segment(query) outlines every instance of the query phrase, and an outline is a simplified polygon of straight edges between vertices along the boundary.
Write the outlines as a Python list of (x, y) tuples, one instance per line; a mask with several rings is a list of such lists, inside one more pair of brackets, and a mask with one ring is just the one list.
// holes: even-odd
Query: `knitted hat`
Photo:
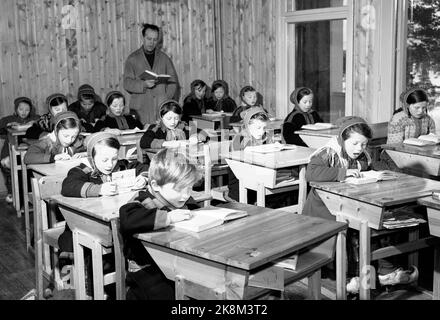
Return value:
[(78, 123), (80, 122), (79, 118), (78, 117), (74, 112), (70, 111), (63, 111), (54, 116), (51, 120), (54, 125), (54, 128), (56, 128), (59, 122), (65, 119), (72, 118)]
[(407, 90), (400, 95), (400, 100), (402, 109), (410, 116), (409, 105), (407, 102), (408, 97), (412, 94), (417, 91), (422, 91), (426, 96), (428, 99), (428, 94), (426, 90), (420, 87), (414, 87)]
[(249, 86), (244, 86), (240, 91), (239, 96), (242, 101), (243, 101), (243, 99), (245, 92), (256, 92), (255, 88), (252, 88), (254, 87), (247, 85)]
[(243, 125), (246, 129), (249, 125), (249, 123), (252, 117), (257, 114), (260, 113), (262, 113), (268, 116), (269, 118), (269, 116), (265, 110), (261, 107), (252, 107), (242, 112), (240, 115), (243, 119)]
[(67, 105), (67, 98), (64, 94), (58, 93), (56, 93), (51, 95), (46, 99), (46, 104), (49, 110), (50, 110), (50, 104), (54, 99), (59, 98), (63, 99)]
[(159, 111), (160, 113), (162, 109), (166, 104), (170, 103), (174, 103), (178, 105), (180, 107), (181, 107), (179, 103), (175, 100), (171, 99), (168, 99), (164, 101), (159, 105)]
[(80, 100), (82, 95), (90, 95), (94, 97), (95, 97), (95, 93), (96, 94), (93, 87), (91, 85), (87, 84), (84, 84), (80, 86), (78, 90), (78, 100)]
[(114, 90), (112, 91), (111, 91), (107, 94), (105, 98), (105, 102), (108, 107), (110, 107), (109, 99), (112, 95), (117, 94), (121, 96), (123, 99), (125, 103), (125, 97), (122, 93), (122, 92)]
[(338, 143), (342, 146), (343, 141), (342, 136), (345, 130), (357, 124), (363, 124), (368, 125), (366, 121), (363, 118), (355, 116), (346, 116), (348, 117), (343, 117), (338, 119), (335, 123), (336, 126), (339, 127), (338, 139)]
[(113, 138), (117, 140), (117, 136), (113, 134), (106, 132), (99, 132), (91, 135), (86, 138), (85, 143), (87, 149), (87, 153), (88, 159), (93, 168), (95, 168), (95, 166), (92, 155), (92, 151), (95, 145), (99, 142), (105, 140), (109, 138)]
[(298, 88), (297, 88), (291, 93), (290, 98), (291, 103), (292, 103), (296, 106), (300, 105), (299, 104), (298, 98), (298, 94), (301, 90), (306, 89), (310, 90), (311, 94), (313, 94), (313, 92), (310, 88), (306, 87), (300, 87)]
[(19, 97), (14, 100), (14, 108), (16, 111), (18, 107), (21, 102), (24, 102), (27, 103), (30, 107), (32, 111), (33, 105), (31, 99), (30, 99), (26, 97)]

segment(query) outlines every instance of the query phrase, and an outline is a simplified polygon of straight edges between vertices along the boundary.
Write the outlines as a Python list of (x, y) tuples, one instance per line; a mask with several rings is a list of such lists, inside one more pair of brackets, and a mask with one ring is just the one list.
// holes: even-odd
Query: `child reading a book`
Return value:
[[(234, 111), (229, 121), (231, 123), (238, 122), (242, 120), (241, 113), (253, 107), (258, 107), (262, 108), (262, 107), (258, 102), (257, 91), (251, 86), (246, 86), (241, 89), (239, 97), (241, 102), (240, 106), (236, 109)], [(265, 112), (267, 113), (266, 109)]]
[(9, 144), (7, 132), (7, 128), (17, 129), (22, 125), (27, 125), (31, 126), (38, 118), (38, 115), (35, 115), (34, 107), (32, 102), (29, 98), (25, 97), (19, 97), (14, 100), (14, 114), (9, 116), (3, 117), (0, 121), (0, 135), (5, 138), (0, 157), (1, 161), (1, 169), (5, 177), (5, 180), (8, 193), (5, 199), (7, 203), (12, 203), (12, 190), (10, 165)]
[(286, 118), (283, 125), (282, 130), (283, 135), (284, 139), (287, 144), (293, 144), (307, 147), (304, 141), (294, 132), (300, 130), (303, 125), (310, 124), (314, 124), (318, 122), (323, 122), (321, 118), (318, 113), (314, 110), (312, 108), (314, 96), (313, 91), (310, 89), (305, 87), (301, 87), (296, 89), (292, 92), (290, 96), (290, 100), (294, 105), (294, 109)]
[[(336, 120), (339, 128), (338, 137), (331, 139), (327, 145), (318, 149), (311, 155), (306, 174), (307, 181), (331, 182), (332, 181), (343, 181), (348, 177), (361, 177), (361, 171), (369, 170), (372, 164), (371, 158), (366, 149), (368, 142), (372, 135), (371, 129), (362, 118), (350, 116)], [(347, 245), (348, 255), (348, 269), (349, 277), (353, 277), (346, 289), (354, 294), (359, 289), (358, 265), (358, 234), (349, 230)], [(303, 209), (303, 214), (331, 220), (335, 220), (335, 216), (332, 215), (316, 191), (312, 188), (308, 195), (306, 202)], [(395, 269), (389, 260), (380, 259), (378, 262), (379, 266), (378, 272), (380, 280), (392, 273)]]
[(105, 101), (108, 106), (107, 115), (104, 119), (97, 122), (94, 128), (95, 132), (103, 131), (104, 130), (112, 133), (118, 135), (120, 134), (120, 130), (125, 130), (138, 128), (139, 129), (143, 129), (143, 124), (132, 115), (124, 114), (125, 106), (125, 96), (121, 92), (117, 91), (112, 91), (107, 94)]
[(26, 164), (35, 164), (52, 163), (58, 160), (67, 160), (82, 157), (81, 153), (85, 151), (85, 147), (83, 144), (83, 138), (79, 135), (80, 131), (80, 123), (76, 114), (70, 111), (66, 111), (57, 114), (53, 119), (54, 129), (50, 134), (41, 138), (38, 142), (31, 144), (25, 156), (24, 160)]
[(235, 102), (229, 95), (229, 86), (224, 80), (218, 80), (213, 82), (212, 87), (211, 85), (212, 97), (208, 100), (207, 111), (208, 113), (213, 112), (222, 112), (220, 111), (229, 112), (233, 112), (237, 107)]
[(183, 112), (182, 121), (189, 123), (192, 119), (192, 115), (200, 115), (206, 113), (206, 109), (208, 101), (206, 94), (207, 92), (207, 86), (205, 82), (201, 80), (194, 80), (191, 84), (191, 93), (185, 97), (183, 104)]
[(167, 147), (177, 147), (180, 145), (177, 141), (189, 139), (187, 130), (186, 130), (184, 122), (181, 123), (182, 109), (178, 102), (173, 100), (165, 100), (160, 106), (160, 119), (157, 124), (150, 125), (149, 127), (140, 140), (140, 145), (142, 149), (147, 149), (151, 148), (156, 149)]
[(157, 230), (168, 226), (173, 223), (191, 218), (190, 210), (198, 208), (190, 194), (194, 184), (200, 180), (201, 176), (196, 166), (190, 163), (186, 156), (173, 149), (163, 149), (154, 156), (151, 162), (149, 170), (149, 183), (146, 191), (140, 193), (138, 198), (120, 208), (120, 230), (124, 243), (124, 253), (128, 263), (128, 270), (126, 281), (128, 287), (127, 300), (164, 299), (174, 299), (174, 283), (168, 280), (145, 249), (140, 240), (133, 238), (135, 234)]
[(60, 93), (55, 93), (46, 98), (46, 105), (48, 109), (48, 113), (41, 116), (26, 132), (26, 139), (38, 139), (44, 135), (48, 134), (54, 130), (53, 119), (57, 114), (62, 112), (67, 111), (68, 102), (66, 96)]
[(68, 106), (68, 110), (76, 113), (81, 122), (84, 131), (90, 133), (94, 132), (94, 126), (97, 121), (105, 118), (107, 112), (107, 108), (101, 101), (99, 97), (95, 92), (93, 87), (88, 84), (82, 84), (78, 89), (78, 94), (77, 96), (78, 100)]

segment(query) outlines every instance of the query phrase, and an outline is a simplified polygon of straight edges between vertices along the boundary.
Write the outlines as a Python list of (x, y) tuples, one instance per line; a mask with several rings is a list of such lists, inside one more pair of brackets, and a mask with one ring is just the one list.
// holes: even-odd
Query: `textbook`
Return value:
[(275, 264), (274, 265), (282, 268), (294, 271), (296, 270), (296, 268), (298, 260), (298, 254), (295, 254), (291, 256), (290, 257), (277, 260)]
[(182, 231), (199, 232), (213, 228), (222, 224), (227, 221), (228, 221), (244, 217), (249, 214), (245, 211), (225, 208), (211, 207), (204, 208), (198, 209), (191, 211), (192, 215), (191, 219), (179, 222), (173, 224), (176, 230)]
[(297, 148), (297, 146), (293, 145), (284, 144), (278, 143), (274, 143), (272, 144), (268, 144), (256, 146), (250, 146), (245, 148), (245, 151), (249, 152), (260, 153), (269, 153), (278, 152), (284, 150), (293, 150)]
[(81, 165), (79, 164), (84, 164), (89, 167), (91, 168), (91, 166), (89, 161), (87, 157), (83, 157), (81, 158), (65, 160), (56, 160), (55, 163), (58, 166), (63, 166), (70, 167), (72, 168)]
[(216, 112), (208, 113), (202, 113), (202, 116), (207, 117), (211, 117), (228, 116), (232, 116), (233, 113), (221, 111), (214, 111)]
[(429, 135), (422, 135), (417, 138), (410, 138), (403, 141), (404, 144), (419, 146), (432, 145), (439, 144), (440, 142), (440, 137), (436, 135), (432, 134), (427, 134)]
[(131, 129), (121, 130), (121, 135), (126, 135), (138, 133), (143, 133), (147, 131), (147, 129), (143, 129), (135, 128), (136, 129)]
[(323, 123), (317, 122), (319, 123), (303, 125), (302, 128), (302, 129), (309, 130), (316, 130), (314, 131), (321, 130), (325, 130), (329, 129), (336, 128), (336, 126), (330, 123)]
[(350, 177), (346, 178), (345, 182), (352, 184), (358, 184), (356, 185), (365, 184), (381, 181), (383, 181), (396, 179), (399, 177), (398, 176), (395, 172), (387, 170), (382, 171), (378, 171), (370, 170), (371, 171), (367, 171), (361, 172), (361, 176), (360, 178)]
[(128, 170), (113, 172), (112, 175), (112, 182), (116, 183), (118, 191), (118, 193), (122, 193), (130, 191), (134, 185), (136, 180), (136, 170), (134, 169), (130, 169)]
[(171, 77), (170, 75), (164, 74), (157, 74), (151, 71), (147, 70), (146, 70), (138, 77), (142, 80), (150, 80), (165, 81), (169, 80)]
[(27, 131), (32, 125), (32, 123), (28, 123), (26, 124), (16, 124), (8, 126), (9, 127), (15, 130), (20, 131)]

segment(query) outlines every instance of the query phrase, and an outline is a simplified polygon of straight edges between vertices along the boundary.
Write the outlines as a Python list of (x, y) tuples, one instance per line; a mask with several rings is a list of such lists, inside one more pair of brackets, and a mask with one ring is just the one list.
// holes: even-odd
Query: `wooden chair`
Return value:
[[(54, 217), (49, 217), (46, 203), (44, 200), (53, 195), (60, 194), (62, 183), (64, 177), (60, 176), (47, 176), (38, 180), (33, 177), (31, 181), (33, 193), (34, 215), (34, 230), (35, 252), (36, 291), (37, 299), (43, 299), (43, 273), (50, 279), (53, 272), (55, 285), (58, 290), (64, 287), (60, 275), (60, 271), (58, 268), (58, 258), (56, 252), (59, 248), (58, 243), (58, 239), (64, 230), (65, 223), (55, 224)], [(50, 257), (50, 246), (54, 249), (52, 254), (53, 264), (53, 268), (51, 268)]]

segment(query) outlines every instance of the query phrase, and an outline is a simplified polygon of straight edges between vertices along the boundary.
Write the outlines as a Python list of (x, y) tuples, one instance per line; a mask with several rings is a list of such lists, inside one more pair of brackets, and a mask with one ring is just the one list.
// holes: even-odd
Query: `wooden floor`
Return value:
[[(17, 218), (15, 210), (2, 199), (0, 201), (0, 300), (19, 300), (35, 287), (34, 262), (34, 254), (26, 251), (24, 227), (24, 218)], [(400, 288), (391, 292), (375, 292), (374, 297), (378, 300), (423, 300), (432, 299), (429, 295), (429, 286), (432, 276), (432, 269), (421, 266), (420, 275), (424, 274), (419, 283), (427, 289), (415, 288), (410, 287)], [(285, 295), (285, 299), (290, 299), (303, 300), (307, 299), (307, 288), (305, 284), (297, 283), (286, 288)], [(56, 293), (52, 299), (59, 300), (73, 299), (74, 296), (72, 290), (67, 290), (61, 293)], [(334, 292), (335, 282), (328, 279), (323, 279), (324, 293), (329, 292)], [(278, 299), (277, 296), (269, 295), (261, 299)], [(321, 297), (325, 300), (331, 299), (325, 296)], [(424, 256), (431, 256), (430, 251)]]

